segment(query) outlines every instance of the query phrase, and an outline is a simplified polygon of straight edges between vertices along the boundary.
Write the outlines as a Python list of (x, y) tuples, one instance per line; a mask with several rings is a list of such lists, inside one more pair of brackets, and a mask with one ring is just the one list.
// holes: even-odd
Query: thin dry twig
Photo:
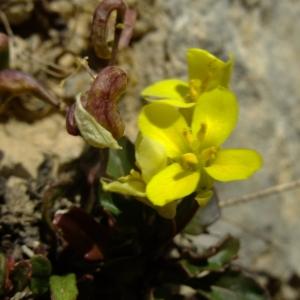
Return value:
[[(67, 70), (64, 68), (53, 62), (40, 58), (31, 51), (28, 49), (24, 49), (22, 56), (21, 56), (17, 58), (25, 62), (29, 61), (33, 61), (39, 65), (41, 70), (48, 74), (48, 75), (52, 76), (56, 78), (60, 78), (65, 77), (72, 72), (71, 70)], [(0, 10), (0, 20), (2, 23), (9, 38), (10, 47), (12, 52), (13, 48), (17, 47), (17, 42), (16, 37), (13, 32), (6, 15), (2, 12)]]
[(274, 240), (274, 237), (267, 236), (259, 231), (248, 226), (242, 223), (235, 220), (229, 219), (223, 216), (222, 217), (219, 222), (223, 222), (231, 225), (238, 228), (238, 229), (242, 231), (242, 232), (261, 240), (267, 244), (271, 246), (278, 251), (280, 251), (282, 250), (282, 246), (280, 242), (276, 240)]
[(222, 208), (233, 206), (238, 204), (242, 204), (265, 197), (278, 193), (282, 193), (282, 192), (295, 189), (300, 188), (300, 179), (297, 180), (277, 185), (264, 189), (260, 191), (256, 192), (236, 198), (220, 201), (219, 206)]
[(5, 13), (4, 13), (0, 11), (0, 18), (2, 22), (6, 32), (8, 36), (12, 38), (14, 35), (9, 23)]

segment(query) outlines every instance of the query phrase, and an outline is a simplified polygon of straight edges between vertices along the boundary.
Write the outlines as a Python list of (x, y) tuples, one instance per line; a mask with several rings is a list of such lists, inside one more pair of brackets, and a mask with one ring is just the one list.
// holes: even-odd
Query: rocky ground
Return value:
[[(299, 31), (300, 27), (300, 2), (293, 0), (136, 0), (127, 2), (137, 9), (139, 15), (131, 47), (120, 54), (119, 62), (130, 75), (130, 85), (121, 105), (129, 137), (135, 138), (135, 115), (142, 103), (139, 97), (140, 90), (150, 83), (163, 78), (174, 77), (186, 78), (185, 50), (190, 47), (199, 47), (207, 49), (223, 59), (231, 55), (235, 58), (232, 86), (238, 96), (240, 104), (240, 118), (237, 130), (228, 142), (229, 147), (254, 147), (264, 156), (264, 168), (249, 181), (218, 186), (221, 201), (242, 196), (272, 186), (300, 179), (300, 170), (298, 162), (300, 158), (300, 104), (300, 70), (298, 60), (300, 49)], [(24, 251), (21, 246), (32, 247), (39, 234), (35, 226), (40, 220), (38, 196), (32, 191), (38, 192), (43, 178), (55, 177), (60, 166), (78, 158), (83, 148), (81, 140), (65, 133), (63, 115), (51, 114), (28, 123), (15, 114), (12, 105), (9, 110), (1, 111), (0, 147), (1, 151), (0, 166), (1, 171), (0, 182), (0, 232), (3, 249), (13, 249), (17, 258)], [(98, 0), (11, 1), (0, 2), (0, 10), (6, 14), (6, 20), (14, 34), (10, 67), (29, 72), (44, 83), (60, 99), (66, 103), (73, 101), (75, 95), (86, 88), (90, 79), (86, 69), (78, 67), (77, 58), (85, 56), (89, 47), (89, 28), (93, 11)], [(253, 271), (268, 273), (273, 279), (274, 298), (288, 300), (300, 299), (300, 230), (300, 202), (300, 188), (259, 199), (250, 203), (223, 208), (221, 219), (210, 229), (214, 234), (223, 235), (229, 232), (242, 238), (242, 250), (238, 263)], [(2, 24), (1, 31), (8, 30)]]

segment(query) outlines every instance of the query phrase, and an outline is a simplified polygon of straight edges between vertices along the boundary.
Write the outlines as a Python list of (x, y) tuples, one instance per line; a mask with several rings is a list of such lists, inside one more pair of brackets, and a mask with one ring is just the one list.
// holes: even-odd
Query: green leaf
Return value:
[(31, 257), (30, 261), (32, 266), (32, 276), (35, 277), (49, 277), (52, 271), (51, 263), (50, 262), (45, 256), (40, 255), (36, 255), (32, 257)]
[(269, 298), (266, 292), (256, 283), (254, 279), (242, 273), (235, 271), (228, 271), (230, 272), (223, 273), (216, 281), (212, 283), (210, 292), (199, 290), (199, 294), (206, 297), (206, 299), (211, 300), (265, 300)]
[[(134, 162), (135, 157), (134, 152), (134, 145), (130, 142), (128, 138), (123, 137), (119, 140), (119, 144), (123, 148), (119, 150), (111, 149), (109, 151), (109, 155), (106, 172), (107, 175), (115, 179), (129, 174), (131, 169), (133, 169), (135, 161)], [(101, 204), (106, 211), (108, 211), (117, 217), (121, 212), (115, 200), (113, 195), (109, 192), (104, 191), (100, 184), (100, 189), (99, 196)]]
[(33, 294), (37, 295), (41, 295), (47, 292), (49, 288), (49, 277), (52, 271), (51, 263), (50, 262), (45, 256), (39, 255), (35, 255), (30, 259), (32, 271), (32, 277), (30, 283), (30, 287)]
[(121, 214), (121, 210), (118, 207), (113, 198), (113, 196), (110, 192), (106, 192), (102, 190), (100, 192), (100, 200), (101, 204), (104, 209), (105, 210), (111, 213), (116, 216), (120, 215)]
[(239, 249), (240, 244), (238, 239), (228, 236), (219, 244), (207, 249), (204, 253), (202, 253), (197, 257), (192, 256), (182, 261), (182, 264), (187, 271), (193, 276), (197, 276), (200, 273), (204, 271), (221, 271), (230, 264), (233, 259), (237, 256)]
[(220, 209), (218, 205), (219, 200), (215, 190), (212, 198), (205, 207), (202, 207), (198, 209), (196, 214), (195, 215), (186, 227), (185, 226), (184, 232), (193, 235), (198, 235), (204, 232), (206, 228), (217, 220), (220, 216)]
[(46, 293), (49, 289), (49, 278), (43, 278), (33, 277), (30, 282), (30, 288), (33, 294), (36, 295), (41, 295)]
[(126, 137), (122, 137), (119, 141), (119, 145), (123, 148), (119, 150), (110, 149), (108, 163), (106, 172), (109, 176), (114, 178), (115, 179), (119, 178), (119, 177), (127, 175), (133, 167), (134, 166), (135, 154), (134, 146)]
[(50, 277), (50, 281), (51, 299), (56, 300), (76, 300), (78, 293), (75, 274), (71, 273), (64, 276), (55, 276), (55, 275)]
[(29, 285), (31, 274), (31, 266), (30, 261), (26, 261), (28, 260), (24, 261), (21, 261), (15, 265), (12, 272), (11, 273), (10, 277), (12, 281), (13, 284), (13, 288), (15, 292), (23, 291), (25, 287)]
[(217, 253), (209, 258), (207, 262), (207, 266), (204, 267), (204, 269), (209, 270), (218, 270), (222, 268), (228, 264), (237, 256), (240, 246), (239, 240), (237, 239), (232, 237), (228, 237), (222, 244), (218, 249)]
[(196, 276), (202, 271), (199, 268), (199, 266), (195, 265), (187, 260), (183, 260), (182, 259), (181, 264), (186, 271), (191, 275), (189, 276)]

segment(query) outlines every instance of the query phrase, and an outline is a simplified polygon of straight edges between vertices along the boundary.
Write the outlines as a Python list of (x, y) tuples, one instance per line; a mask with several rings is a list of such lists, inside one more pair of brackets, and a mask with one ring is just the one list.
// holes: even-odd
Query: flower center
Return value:
[(180, 159), (182, 165), (184, 169), (193, 170), (195, 170), (197, 166), (199, 163), (199, 161), (197, 157), (194, 153), (189, 152), (182, 155)]
[(183, 131), (183, 136), (189, 149), (193, 151), (195, 150), (195, 146), (197, 143), (197, 142), (193, 135), (191, 130), (189, 129), (187, 129)]

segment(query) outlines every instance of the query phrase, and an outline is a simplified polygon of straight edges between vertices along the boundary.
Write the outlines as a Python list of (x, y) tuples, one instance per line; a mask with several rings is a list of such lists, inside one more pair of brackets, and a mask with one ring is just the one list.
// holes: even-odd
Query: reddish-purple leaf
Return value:
[(0, 71), (0, 95), (9, 96), (14, 95), (16, 96), (24, 94), (30, 94), (34, 95), (40, 99), (54, 106), (59, 107), (59, 103), (57, 99), (44, 88), (40, 82), (39, 82), (30, 75), (20, 71), (8, 69)]
[(55, 227), (61, 233), (63, 238), (67, 243), (78, 255), (83, 256), (87, 260), (94, 261), (98, 260), (102, 260), (105, 258), (109, 237), (110, 232), (110, 228), (105, 227), (98, 223), (88, 214), (83, 210), (75, 207), (70, 209), (67, 213), (60, 213), (56, 214), (53, 223)]
[(122, 49), (126, 48), (129, 44), (133, 34), (134, 26), (136, 21), (137, 15), (136, 11), (132, 9), (127, 9), (125, 13), (124, 20), (124, 27), (121, 33), (120, 38), (118, 44), (118, 49)]
[(10, 279), (10, 275), (15, 265), (15, 262), (13, 258), (11, 257), (6, 257), (4, 254), (0, 253), (0, 296), (1, 296), (7, 293), (12, 290), (12, 283)]
[(66, 115), (66, 126), (67, 132), (71, 135), (72, 135), (76, 136), (80, 134), (78, 127), (76, 123), (75, 117), (74, 112), (75, 114), (75, 103), (68, 108)]
[(0, 69), (7, 68), (9, 63), (9, 39), (7, 35), (3, 33), (0, 32)]
[[(92, 32), (91, 37), (94, 50), (96, 54), (99, 58), (106, 59), (110, 59), (114, 55), (113, 48), (117, 49), (121, 29), (116, 25), (123, 22), (126, 9), (126, 6), (123, 0), (104, 0), (99, 4), (95, 10), (93, 18), (92, 27)], [(116, 23), (113, 28), (114, 34), (114, 41), (113, 46), (110, 45), (108, 39), (108, 34), (113, 30), (110, 28), (112, 25), (109, 21), (112, 11), (116, 11), (117, 13)]]
[(7, 35), (3, 33), (0, 32), (0, 52), (5, 51), (7, 51), (9, 46), (9, 39)]

